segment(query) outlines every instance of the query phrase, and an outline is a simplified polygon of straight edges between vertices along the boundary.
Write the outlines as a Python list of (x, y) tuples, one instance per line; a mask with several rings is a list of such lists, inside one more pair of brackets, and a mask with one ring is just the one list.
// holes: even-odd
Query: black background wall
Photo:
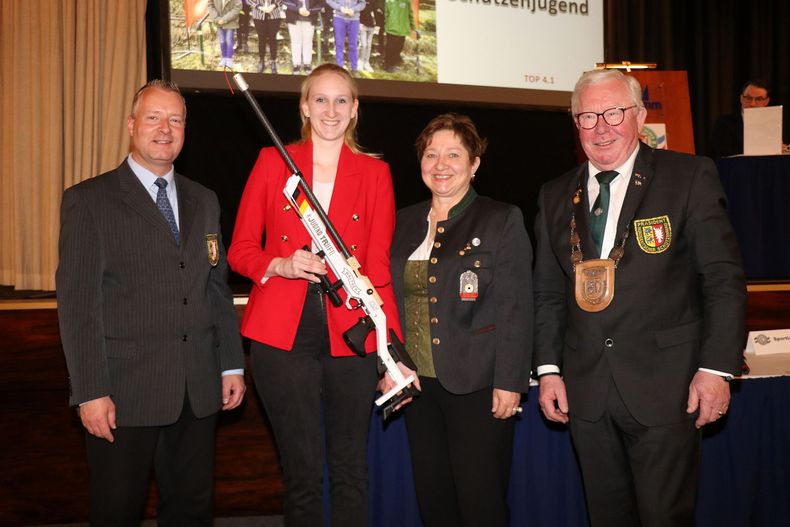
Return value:
[[(538, 190), (543, 182), (573, 167), (576, 163), (572, 122), (566, 112), (431, 105), (397, 104), (362, 100), (359, 130), (359, 138), (366, 151), (379, 153), (390, 164), (398, 208), (425, 199), (430, 195), (422, 182), (413, 143), (425, 124), (434, 116), (445, 111), (463, 112), (472, 118), (490, 143), (477, 174), (475, 188), (482, 194), (520, 205), (530, 229)], [(177, 170), (213, 189), (218, 195), (223, 213), (222, 223), (225, 243), (229, 244), (235, 213), (248, 175), (256, 159), (259, 149), (272, 143), (243, 97), (212, 94), (186, 94), (188, 112), (185, 148), (176, 163)], [(259, 103), (285, 143), (298, 139), (300, 123), (296, 97), (258, 97)]]

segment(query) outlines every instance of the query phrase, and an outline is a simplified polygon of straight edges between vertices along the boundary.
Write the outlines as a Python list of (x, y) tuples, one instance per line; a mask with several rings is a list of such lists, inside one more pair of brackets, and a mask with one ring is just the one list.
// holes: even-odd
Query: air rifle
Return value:
[(283, 193), (319, 250), (317, 254), (323, 258), (339, 283), (332, 284), (325, 275), (321, 275), (321, 288), (336, 308), (343, 303), (336, 291), (341, 287), (346, 293), (345, 307), (350, 310), (361, 309), (364, 314), (357, 323), (343, 334), (344, 342), (358, 355), (365, 356), (364, 342), (371, 330), (375, 331), (376, 344), (380, 373), (387, 372), (395, 383), (395, 387), (375, 400), (375, 404), (382, 408), (383, 419), (389, 417), (400, 403), (409, 398), (419, 396), (419, 391), (413, 386), (414, 376), (405, 377), (397, 366), (399, 361), (416, 372), (416, 367), (393, 330), (387, 333), (386, 316), (381, 307), (383, 302), (370, 281), (361, 271), (359, 262), (349, 251), (310, 188), (266, 116), (249, 90), (246, 82), (240, 73), (236, 73), (232, 77), (267, 132), (292, 175), (287, 180)]

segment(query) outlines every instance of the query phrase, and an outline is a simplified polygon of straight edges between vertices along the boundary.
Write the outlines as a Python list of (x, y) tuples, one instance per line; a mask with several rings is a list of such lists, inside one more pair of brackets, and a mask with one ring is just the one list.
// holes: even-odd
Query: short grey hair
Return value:
[(642, 100), (642, 90), (638, 80), (634, 77), (630, 75), (624, 75), (621, 71), (614, 69), (606, 69), (602, 70), (593, 70), (584, 72), (577, 82), (572, 95), (571, 104), (571, 111), (574, 116), (578, 113), (581, 93), (587, 88), (593, 85), (613, 80), (623, 83), (629, 91), (633, 100), (633, 104), (640, 109), (644, 109), (644, 104)]
[(174, 93), (178, 95), (181, 100), (184, 107), (184, 117), (186, 117), (186, 105), (185, 100), (179, 88), (175, 82), (159, 79), (152, 79), (138, 89), (133, 98), (130, 117), (134, 118), (139, 104), (139, 100), (143, 92), (148, 89), (155, 88)]

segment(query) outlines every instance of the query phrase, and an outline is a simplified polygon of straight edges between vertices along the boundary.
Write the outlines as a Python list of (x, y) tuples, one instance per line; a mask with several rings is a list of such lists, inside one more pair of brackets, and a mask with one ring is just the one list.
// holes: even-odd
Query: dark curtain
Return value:
[[(697, 154), (706, 154), (712, 125), (716, 118), (739, 109), (738, 95), (744, 82), (756, 78), (764, 80), (771, 88), (771, 105), (784, 104), (784, 129), (788, 130), (790, 98), (790, 36), (790, 3), (786, 0), (766, 0), (759, 2), (745, 2), (741, 0), (714, 0), (698, 1), (676, 0), (607, 0), (605, 6), (605, 61), (655, 62), (663, 70), (684, 70), (688, 72), (692, 114)], [(789, 135), (785, 131), (785, 143)]]

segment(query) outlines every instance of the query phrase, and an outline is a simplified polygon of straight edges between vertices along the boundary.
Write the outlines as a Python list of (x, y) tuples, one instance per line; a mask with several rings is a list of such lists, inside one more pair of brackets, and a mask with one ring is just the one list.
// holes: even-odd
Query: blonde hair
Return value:
[[(347, 83), (351, 93), (353, 101), (358, 101), (358, 88), (354, 79), (347, 70), (332, 63), (325, 63), (315, 68), (305, 79), (301, 85), (301, 95), (299, 103), (300, 113), (300, 117), (302, 121), (301, 136), (301, 142), (309, 141), (311, 138), (312, 131), (309, 119), (305, 116), (301, 110), (302, 105), (307, 102), (310, 90), (316, 79), (322, 75), (331, 74), (339, 75)], [(344, 143), (353, 153), (361, 153), (361, 149), (356, 138), (356, 128), (359, 116), (359, 107), (355, 116), (351, 118), (349, 124), (344, 133)]]

